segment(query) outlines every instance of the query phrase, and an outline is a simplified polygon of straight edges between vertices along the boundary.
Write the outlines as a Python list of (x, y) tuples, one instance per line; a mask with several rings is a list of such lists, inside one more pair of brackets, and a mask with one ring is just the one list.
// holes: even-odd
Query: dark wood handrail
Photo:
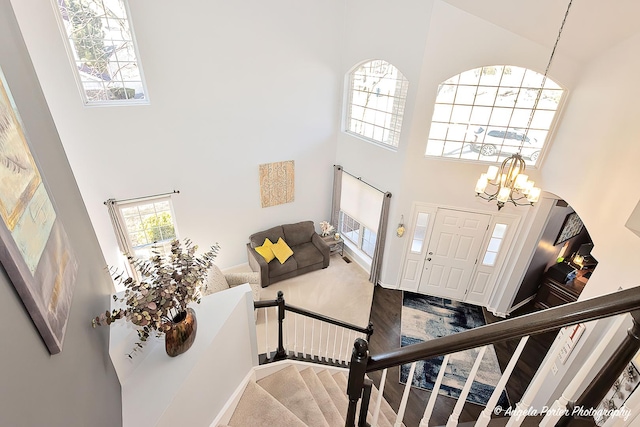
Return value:
[[(342, 321), (333, 318), (309, 311), (305, 309), (287, 304), (285, 302), (285, 310), (308, 317), (358, 332), (365, 334), (366, 333), (368, 340), (373, 333), (373, 326), (370, 322), (366, 328)], [(264, 301), (254, 301), (254, 308), (259, 309), (257, 308), (278, 307), (278, 300), (268, 300)]]
[(365, 334), (369, 337), (372, 332), (372, 325), (371, 323), (365, 328), (358, 326), (345, 322), (326, 316), (306, 310), (305, 309), (290, 305), (285, 303), (285, 310), (318, 320), (319, 320), (341, 327), (356, 331)]
[(254, 301), (254, 308), (256, 309), (261, 308), (265, 308), (278, 306), (278, 301), (276, 300), (268, 300), (264, 301), (260, 300), (262, 301)]
[(640, 286), (591, 299), (571, 303), (515, 318), (472, 329), (471, 330), (400, 348), (387, 352), (370, 356), (367, 364), (366, 373), (403, 364), (453, 353), (490, 344), (496, 342), (542, 333), (583, 322), (595, 320), (640, 309)]

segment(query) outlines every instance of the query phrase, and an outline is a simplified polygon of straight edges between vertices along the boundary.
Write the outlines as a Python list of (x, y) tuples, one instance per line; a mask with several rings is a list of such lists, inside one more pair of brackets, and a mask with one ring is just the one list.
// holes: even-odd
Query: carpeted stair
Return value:
[[(292, 364), (257, 381), (250, 381), (246, 387), (226, 425), (233, 427), (288, 426), (344, 427), (348, 403), (346, 392), (347, 380), (346, 371), (322, 369)], [(393, 427), (396, 416), (394, 411), (383, 398), (377, 425), (381, 427)], [(371, 423), (373, 419), (373, 412), (379, 391), (373, 386), (367, 421)]]

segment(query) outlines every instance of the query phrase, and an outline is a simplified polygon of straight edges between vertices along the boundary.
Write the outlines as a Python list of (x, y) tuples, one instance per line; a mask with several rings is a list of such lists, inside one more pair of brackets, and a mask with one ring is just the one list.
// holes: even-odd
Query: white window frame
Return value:
[[(439, 85), (425, 155), (430, 158), (441, 158), (490, 163), (500, 162), (510, 155), (520, 151), (529, 167), (539, 166), (544, 154), (551, 144), (550, 140), (565, 97), (565, 89), (549, 78), (533, 70), (511, 65), (493, 65), (468, 70), (446, 80)], [(544, 79), (544, 87), (538, 104), (534, 111), (535, 100), (538, 96)], [(533, 110), (531, 125), (527, 126)]]
[[(373, 256), (373, 251), (375, 251), (375, 246), (377, 239), (377, 233), (367, 227), (360, 221), (356, 218), (354, 218), (347, 213), (341, 210), (339, 216), (339, 220), (338, 231), (345, 241), (346, 242), (350, 242), (358, 251), (362, 255), (370, 262)], [(345, 225), (345, 217), (358, 224), (358, 229), (351, 231), (353, 227)], [(365, 239), (365, 230), (375, 237), (374, 241), (370, 243), (369, 239)], [(371, 247), (372, 253), (370, 254), (366, 251), (365, 247)], [(353, 239), (353, 235), (350, 233), (355, 233), (357, 236), (357, 241)]]
[[(149, 105), (149, 98), (129, 10), (128, 0), (51, 0), (68, 55), (83, 102), (87, 106), (126, 105)], [(76, 45), (76, 38), (72, 35), (73, 29), (65, 8), (70, 1), (89, 6), (87, 14), (95, 14), (103, 32), (104, 54), (109, 59), (102, 62), (103, 71), (91, 65), (91, 61), (81, 58)], [(86, 49), (91, 51), (96, 49)]]
[[(373, 143), (396, 150), (399, 144), (405, 104), (407, 95), (409, 82), (397, 68), (384, 60), (377, 59), (364, 62), (353, 68), (349, 74), (347, 89), (347, 103), (345, 114), (345, 132)], [(370, 105), (371, 100), (375, 100), (375, 105)]]
[[(150, 252), (154, 247), (163, 249), (163, 253), (168, 254), (170, 247), (170, 242), (175, 239), (179, 239), (179, 233), (175, 214), (172, 202), (171, 197), (156, 197), (152, 198), (147, 198), (130, 202), (118, 203), (117, 210), (121, 223), (126, 234), (126, 239), (128, 247), (128, 253), (132, 256), (138, 258), (149, 258), (152, 254), (147, 257), (136, 255), (136, 249), (146, 249)], [(175, 234), (175, 236), (164, 239), (160, 241), (150, 242), (144, 245), (134, 246), (133, 243), (131, 233), (127, 225), (126, 218), (122, 211), (129, 208), (161, 203), (166, 201), (169, 205), (169, 211), (171, 215), (172, 223)]]

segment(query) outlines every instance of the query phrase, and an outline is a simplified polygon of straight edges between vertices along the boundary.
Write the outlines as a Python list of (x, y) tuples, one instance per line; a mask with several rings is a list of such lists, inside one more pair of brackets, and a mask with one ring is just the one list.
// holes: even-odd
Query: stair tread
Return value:
[(291, 365), (256, 382), (257, 384), (270, 394), (309, 427), (329, 427), (321, 410), (301, 375), (295, 366)]
[[(380, 406), (380, 413), (378, 419), (378, 423), (379, 427), (393, 426), (397, 417), (396, 413), (390, 405), (383, 396)], [(371, 399), (369, 407), (371, 412), (375, 411), (375, 407), (379, 391), (375, 386), (372, 386)]]
[[(389, 419), (386, 412), (382, 410), (378, 418), (378, 425), (381, 427), (391, 427), (395, 421), (395, 413), (392, 408), (391, 411), (393, 414), (391, 419)], [(375, 396), (377, 396), (377, 389), (372, 385), (372, 392), (369, 404), (368, 411), (367, 420), (370, 424), (373, 420), (373, 412), (375, 405)], [(348, 378), (343, 372), (339, 372), (332, 375), (333, 378), (341, 389), (347, 390)], [(361, 400), (358, 402), (356, 416), (357, 418), (359, 415)], [(383, 408), (383, 403), (381, 403), (381, 408)], [(374, 396), (374, 388), (375, 390), (375, 394)]]
[(331, 398), (343, 419), (346, 419), (347, 413), (348, 403), (348, 399), (346, 395), (346, 389), (344, 390), (340, 389), (340, 388), (331, 375), (327, 370), (319, 371), (317, 375), (320, 380)]
[(311, 367), (300, 371), (300, 374), (307, 385), (326, 420), (329, 425), (339, 427), (344, 426), (345, 421), (336, 407), (334, 402), (315, 372)]
[(248, 383), (228, 424), (230, 426), (235, 426), (242, 427), (246, 426), (261, 427), (270, 427), (276, 425), (283, 425), (295, 427), (305, 427), (304, 423), (281, 403), (261, 387), (252, 381)]

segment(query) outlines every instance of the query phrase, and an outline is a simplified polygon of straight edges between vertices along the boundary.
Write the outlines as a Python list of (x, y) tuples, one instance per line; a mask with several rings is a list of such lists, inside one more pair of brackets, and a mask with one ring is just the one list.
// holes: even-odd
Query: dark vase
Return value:
[(180, 313), (175, 316), (169, 330), (165, 332), (165, 346), (166, 352), (169, 356), (174, 357), (187, 351), (192, 345), (195, 339), (197, 328), (197, 321), (195, 311), (191, 308), (187, 308), (187, 310)]

